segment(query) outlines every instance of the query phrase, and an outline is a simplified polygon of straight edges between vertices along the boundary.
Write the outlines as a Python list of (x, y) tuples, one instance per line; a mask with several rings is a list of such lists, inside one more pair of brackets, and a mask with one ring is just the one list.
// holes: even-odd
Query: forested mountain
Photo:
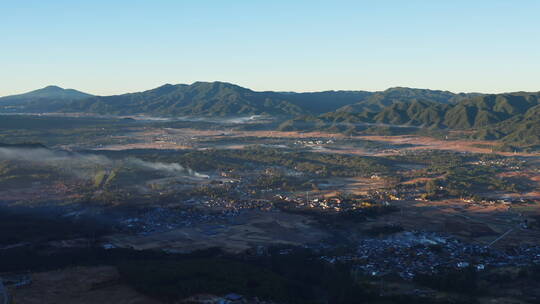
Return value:
[(64, 89), (60, 87), (56, 86), (47, 86), (47, 87), (22, 94), (0, 97), (0, 105), (18, 105), (36, 102), (41, 102), (46, 103), (52, 101), (67, 101), (78, 100), (94, 96), (83, 92), (72, 89)]
[(397, 103), (420, 101), (421, 102), (430, 102), (444, 104), (449, 104), (456, 103), (464, 99), (482, 95), (475, 93), (461, 93), (457, 94), (446, 91), (408, 88), (400, 87), (394, 87), (380, 92), (376, 92), (368, 96), (359, 102), (342, 107), (337, 111), (353, 113), (358, 113), (366, 111), (379, 111), (387, 107)]
[(496, 94), (470, 97), (462, 99), (456, 103), (445, 103), (438, 101), (422, 101), (416, 98), (411, 101), (398, 101), (377, 111), (364, 110), (359, 112), (346, 111), (342, 109), (317, 116), (304, 116), (289, 120), (280, 125), (280, 130), (321, 130), (343, 132), (351, 132), (364, 131), (374, 127), (416, 127), (459, 130), (477, 130), (476, 137), (486, 139), (503, 139), (510, 142), (528, 145), (540, 143), (539, 133), (540, 129), (540, 93), (534, 93), (516, 92), (518, 93)]
[(182, 84), (175, 85), (167, 84), (147, 91), (111, 96), (94, 96), (74, 90), (51, 86), (24, 94), (0, 98), (0, 109), (24, 112), (82, 112), (115, 115), (142, 114), (161, 116), (212, 116), (267, 115), (292, 118), (281, 123), (279, 130), (297, 130), (301, 131), (320, 130), (335, 132), (366, 132), (390, 129), (389, 133), (404, 132), (416, 129), (474, 130), (476, 138), (489, 139), (502, 139), (513, 144), (531, 145), (540, 143), (540, 110), (540, 93), (521, 92), (500, 94), (454, 93), (445, 91), (397, 87), (379, 92), (355, 91), (332, 91), (301, 93), (289, 92), (255, 91), (225, 82), (196, 82), (190, 85)]
[[(77, 95), (70, 99), (68, 95), (54, 98), (55, 94), (46, 100), (36, 100), (27, 94), (20, 95), (24, 105), (23, 111), (30, 112), (87, 112), (105, 114), (142, 114), (172, 116), (199, 115), (216, 116), (227, 116), (260, 114), (292, 116), (310, 114), (317, 115), (338, 110), (354, 113), (367, 110), (374, 111), (379, 111), (385, 107), (400, 102), (406, 102), (420, 100), (446, 104), (454, 102), (466, 95), (440, 91), (403, 88), (394, 88), (381, 92), (353, 91), (330, 91), (301, 93), (289, 92), (258, 92), (229, 83), (219, 82), (197, 82), (190, 85), (181, 84), (175, 85), (167, 84), (157, 88), (141, 92), (110, 96), (99, 96)], [(46, 91), (53, 90), (49, 86)]]
[(409, 102), (399, 102), (385, 108), (371, 117), (371, 122), (402, 125), (406, 124), (418, 126), (432, 126), (455, 129), (460, 129), (481, 128), (501, 122), (514, 116), (519, 114), (523, 114), (532, 107), (539, 103), (539, 94), (531, 93), (514, 93), (510, 94), (505, 94), (478, 96), (463, 100), (455, 104), (444, 104), (432, 102), (415, 101)]
[(520, 114), (524, 114), (531, 108), (539, 104), (540, 93), (525, 93), (520, 92), (516, 93), (484, 95), (465, 99), (455, 104), (443, 105), (431, 102), (424, 102), (416, 101), (408, 103), (398, 103), (384, 109), (375, 115), (373, 119), (377, 122), (395, 124), (407, 124), (429, 126), (435, 125), (455, 129), (460, 129), (479, 128), (498, 123)]
[(197, 82), (191, 85), (180, 84), (176, 85), (167, 84), (148, 91), (113, 96), (95, 97), (69, 103), (61, 110), (68, 112), (89, 112), (105, 114), (146, 114), (172, 116), (199, 115), (223, 116), (260, 114), (279, 115), (297, 115), (303, 112), (301, 108), (287, 100), (278, 94), (267, 92), (257, 92), (232, 84), (220, 82)]
[(335, 110), (345, 105), (357, 102), (373, 93), (362, 91), (331, 91), (302, 93), (288, 92), (274, 92), (270, 91), (258, 92), (232, 84), (223, 82), (197, 82), (190, 85), (181, 84), (177, 85), (168, 84), (154, 89), (138, 93), (133, 93), (114, 96), (96, 97), (71, 103), (62, 109), (63, 111), (88, 112), (96, 112), (106, 114), (133, 114), (138, 113), (173, 116), (186, 115), (226, 116), (260, 114), (293, 116), (306, 113), (319, 114)]
[(65, 112), (88, 112), (104, 114), (144, 114), (170, 116), (227, 116), (264, 114), (276, 116), (294, 116), (307, 113), (319, 114), (335, 110), (341, 106), (359, 101), (371, 93), (360, 91), (333, 91), (305, 93), (258, 92), (229, 83), (219, 82), (197, 82), (190, 85), (181, 84), (175, 85), (167, 84), (157, 88), (146, 91), (113, 96), (98, 96), (68, 103), (55, 110)]
[(321, 92), (291, 93), (281, 93), (286, 98), (309, 113), (324, 113), (334, 111), (341, 107), (363, 101), (375, 93), (364, 91), (323, 91)]
[(540, 103), (528, 109), (523, 113), (517, 114), (499, 123), (482, 128), (475, 134), (476, 138), (493, 140), (496, 139), (503, 139), (503, 141), (509, 144), (521, 146), (525, 146), (540, 145)]

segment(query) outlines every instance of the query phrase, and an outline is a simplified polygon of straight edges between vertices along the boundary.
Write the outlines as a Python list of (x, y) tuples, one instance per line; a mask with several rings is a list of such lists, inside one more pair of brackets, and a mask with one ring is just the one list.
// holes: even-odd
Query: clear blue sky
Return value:
[(22, 92), (53, 84), (103, 95), (145, 90), (167, 83), (187, 83), (217, 80), (231, 82), (257, 90), (309, 91), (335, 89), (382, 90), (395, 85), (456, 91), (504, 92), (521, 90), (540, 91), (540, 0), (483, 0), (453, 1), (433, 0), (321, 1), (195, 0), (191, 1), (51, 0), (18, 1), (0, 0), (0, 96)]

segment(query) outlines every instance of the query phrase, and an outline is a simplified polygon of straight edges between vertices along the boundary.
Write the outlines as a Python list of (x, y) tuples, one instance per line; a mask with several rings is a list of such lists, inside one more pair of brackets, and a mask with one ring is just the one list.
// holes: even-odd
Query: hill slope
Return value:
[(518, 114), (496, 124), (490, 125), (478, 131), (475, 135), (475, 138), (492, 140), (497, 139), (502, 139), (506, 144), (521, 146), (536, 146), (540, 145), (540, 104), (531, 107), (522, 114)]
[(477, 130), (476, 137), (486, 139), (502, 139), (508, 142), (524, 145), (540, 144), (540, 138), (536, 135), (540, 129), (540, 93), (534, 93), (516, 92), (518, 93), (496, 94), (479, 96), (463, 99), (454, 104), (431, 101), (423, 101), (416, 99), (404, 102), (399, 100), (377, 112), (366, 110), (359, 112), (345, 111), (341, 109), (318, 116), (303, 116), (285, 122), (280, 125), (280, 130), (321, 130), (339, 132), (361, 132), (376, 127), (406, 127), (462, 130)]
[(167, 84), (157, 88), (141, 92), (110, 96), (93, 96), (73, 90), (65, 90), (58, 87), (50, 87), (17, 96), (5, 97), (4, 100), (18, 100), (18, 110), (29, 112), (84, 112), (104, 114), (139, 114), (173, 116), (227, 116), (260, 114), (293, 116), (310, 114), (315, 115), (336, 111), (351, 113), (357, 113), (365, 111), (376, 112), (400, 102), (424, 101), (445, 104), (450, 104), (469, 95), (443, 91), (403, 88), (393, 88), (380, 92), (354, 91), (330, 91), (301, 93), (289, 92), (258, 92), (229, 83), (219, 82), (197, 82), (190, 85), (182, 84), (175, 85)]
[(18, 105), (36, 102), (63, 101), (67, 101), (78, 100), (88, 98), (93, 96), (93, 95), (72, 89), (64, 89), (60, 87), (56, 86), (47, 86), (47, 87), (22, 94), (0, 97), (0, 105)]
[(208, 115), (217, 116), (262, 114), (277, 115), (294, 115), (301, 114), (303, 110), (275, 93), (263, 92), (257, 92), (228, 83), (218, 82), (197, 82), (191, 85), (180, 84), (176, 85), (167, 84), (148, 91), (113, 96), (95, 97), (69, 103), (61, 110), (69, 112), (91, 112), (105, 114), (148, 114), (173, 116), (196, 115)]
[(376, 92), (368, 96), (364, 99), (354, 104), (345, 106), (337, 110), (341, 112), (356, 113), (360, 113), (366, 111), (379, 111), (387, 107), (397, 103), (421, 101), (419, 102), (430, 102), (444, 104), (451, 104), (456, 103), (464, 99), (482, 95), (477, 93), (461, 93), (457, 94), (447, 91), (422, 89), (395, 87), (380, 92)]
[(226, 116), (262, 114), (291, 116), (309, 113), (319, 114), (335, 110), (342, 106), (356, 102), (370, 95), (370, 92), (358, 91), (331, 91), (306, 93), (258, 92), (232, 84), (223, 82), (196, 82), (190, 85), (181, 84), (175, 85), (167, 84), (157, 88), (141, 92), (112, 96), (99, 96), (71, 102), (63, 106), (58, 110), (66, 112), (90, 112), (104, 114), (144, 114), (174, 116), (195, 116), (199, 115), (210, 116)]

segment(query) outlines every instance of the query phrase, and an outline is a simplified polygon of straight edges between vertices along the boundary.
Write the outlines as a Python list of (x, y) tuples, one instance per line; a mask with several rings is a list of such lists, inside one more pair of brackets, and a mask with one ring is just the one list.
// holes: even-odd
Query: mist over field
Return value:
[(90, 170), (100, 168), (107, 169), (111, 169), (118, 166), (126, 166), (137, 169), (152, 170), (159, 171), (168, 175), (189, 176), (200, 178), (208, 178), (208, 175), (201, 174), (189, 168), (186, 168), (176, 163), (169, 163), (145, 161), (134, 157), (128, 157), (120, 159), (114, 159), (101, 155), (52, 150), (43, 148), (30, 149), (26, 148), (0, 148), (0, 160), (15, 161), (53, 166), (68, 172), (81, 178), (91, 178), (87, 173)]
[(153, 170), (166, 172), (177, 175), (184, 175), (196, 177), (201, 178), (207, 178), (210, 176), (203, 174), (199, 173), (189, 168), (186, 168), (176, 163), (151, 162), (142, 160), (137, 158), (130, 157), (123, 160), (128, 164), (137, 166), (143, 168), (153, 169)]

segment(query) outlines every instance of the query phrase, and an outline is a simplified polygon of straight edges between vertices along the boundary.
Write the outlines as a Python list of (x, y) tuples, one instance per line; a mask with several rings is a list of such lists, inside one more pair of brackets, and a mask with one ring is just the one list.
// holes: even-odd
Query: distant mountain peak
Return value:
[(202, 87), (223, 88), (231, 88), (245, 90), (250, 90), (246, 88), (232, 83), (220, 81), (214, 81), (208, 82), (202, 81), (198, 81), (193, 83), (189, 86), (196, 87)]
[(56, 101), (60, 100), (64, 101), (71, 100), (78, 100), (93, 97), (93, 95), (72, 89), (65, 89), (61, 87), (54, 85), (48, 85), (46, 87), (21, 94), (2, 97), (0, 97), (0, 104), (9, 105), (19, 105), (38, 101), (41, 102), (45, 100), (52, 101)]
[(239, 86), (228, 82), (220, 81), (197, 81), (195, 82), (194, 82), (190, 85), (222, 85)]
[(56, 85), (49, 85), (45, 87), (40, 90), (64, 90), (63, 88)]

